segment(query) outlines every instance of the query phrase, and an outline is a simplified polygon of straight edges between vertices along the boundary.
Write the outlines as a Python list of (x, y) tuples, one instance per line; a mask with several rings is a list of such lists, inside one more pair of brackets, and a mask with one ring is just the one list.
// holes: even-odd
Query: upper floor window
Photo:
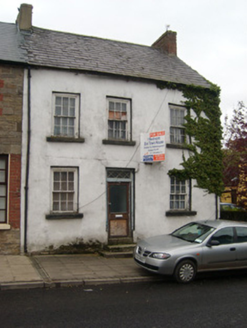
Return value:
[(129, 99), (125, 99), (113, 98), (108, 97), (107, 99), (108, 113), (108, 139), (112, 140), (129, 141), (131, 140), (131, 126), (130, 117), (131, 117), (130, 113), (131, 107), (130, 109), (131, 104)]
[(185, 141), (185, 129), (183, 125), (185, 122), (185, 108), (181, 106), (171, 105), (170, 106), (170, 143), (173, 144), (183, 144)]
[(8, 159), (7, 155), (0, 155), (0, 223), (6, 223), (7, 221), (7, 190), (8, 184), (7, 186), (8, 166)]
[(187, 210), (188, 206), (188, 196), (186, 184), (186, 180), (180, 180), (175, 177), (171, 177), (170, 182), (170, 210)]
[(68, 137), (72, 138), (78, 137), (79, 133), (79, 128), (78, 124), (79, 120), (79, 96), (75, 94), (70, 94), (54, 93), (54, 112), (53, 135), (57, 137)]

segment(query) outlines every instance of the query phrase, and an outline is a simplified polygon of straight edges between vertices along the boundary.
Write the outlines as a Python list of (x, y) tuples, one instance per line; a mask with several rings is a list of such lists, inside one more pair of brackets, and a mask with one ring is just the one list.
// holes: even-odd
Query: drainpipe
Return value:
[(27, 253), (27, 239), (28, 219), (28, 197), (29, 179), (29, 175), (30, 155), (30, 146), (31, 128), (31, 124), (30, 120), (31, 116), (31, 69), (29, 65), (28, 67), (28, 84), (27, 105), (27, 142), (26, 163), (26, 169), (25, 190), (25, 195), (24, 216), (24, 252)]
[(216, 220), (219, 219), (218, 210), (218, 197), (215, 193), (215, 202), (216, 210), (216, 214), (215, 218)]

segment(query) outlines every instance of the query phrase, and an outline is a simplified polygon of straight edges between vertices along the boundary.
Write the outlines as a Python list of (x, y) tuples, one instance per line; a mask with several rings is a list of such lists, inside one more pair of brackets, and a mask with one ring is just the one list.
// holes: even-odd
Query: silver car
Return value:
[(169, 275), (173, 275), (178, 282), (183, 283), (190, 283), (195, 277), (197, 272), (247, 268), (247, 224), (238, 222), (216, 220), (214, 221), (202, 221), (192, 222), (176, 230), (172, 233), (167, 235), (161, 235), (138, 241), (134, 251), (134, 260), (140, 266), (150, 271), (160, 274)]

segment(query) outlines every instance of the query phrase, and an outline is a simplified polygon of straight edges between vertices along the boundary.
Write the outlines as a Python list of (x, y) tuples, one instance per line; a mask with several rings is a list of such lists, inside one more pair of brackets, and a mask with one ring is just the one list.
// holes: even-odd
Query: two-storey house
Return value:
[(194, 186), (193, 181), (177, 179), (168, 175), (169, 169), (181, 168), (182, 156), (189, 156), (189, 151), (183, 146), (186, 138), (184, 127), (186, 111), (183, 94), (179, 88), (167, 88), (167, 83), (178, 85), (192, 85), (207, 89), (211, 84), (177, 57), (176, 32), (166, 31), (151, 47), (128, 43), (49, 30), (32, 26), (32, 5), (22, 5), (20, 9), (18, 24), (25, 24), (19, 20), (23, 16), (26, 22), (25, 29), (19, 27), (18, 34), (19, 50), (25, 52), (25, 60), (23, 92), (22, 175), (22, 224), (21, 246), (28, 252), (53, 251), (72, 245), (82, 245), (135, 242), (139, 238), (171, 231), (182, 224), (197, 219), (215, 219), (215, 197)]

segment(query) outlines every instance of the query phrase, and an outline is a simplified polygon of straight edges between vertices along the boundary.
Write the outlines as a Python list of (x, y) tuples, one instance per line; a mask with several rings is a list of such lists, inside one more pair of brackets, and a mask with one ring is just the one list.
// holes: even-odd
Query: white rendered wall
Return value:
[[(51, 246), (56, 248), (62, 245), (73, 244), (79, 240), (84, 242), (95, 241), (102, 243), (107, 243), (108, 235), (106, 229), (107, 216), (106, 201), (106, 168), (130, 168), (135, 170), (135, 224), (134, 239), (170, 232), (179, 226), (190, 221), (200, 219), (215, 219), (214, 195), (205, 195), (203, 191), (197, 188), (193, 188), (192, 197), (192, 210), (197, 212), (197, 216), (187, 217), (168, 217), (164, 214), (169, 208), (170, 180), (166, 172), (173, 168), (179, 168), (182, 161), (182, 150), (176, 149), (166, 149), (166, 158), (165, 162), (148, 165), (140, 163), (140, 133), (165, 130), (166, 134), (166, 142), (169, 143), (169, 131), (170, 119), (168, 103), (180, 104), (183, 99), (179, 91), (158, 89), (155, 84), (120, 79), (52, 70), (31, 70), (31, 141), (27, 241), (29, 252), (44, 250)], [(79, 211), (85, 216), (81, 219), (47, 220), (45, 215), (50, 213), (51, 203), (51, 166), (74, 166), (79, 168)], [(85, 143), (67, 143), (47, 142), (46, 137), (52, 136), (52, 119), (53, 115), (52, 100), (52, 92), (77, 93), (81, 95), (80, 120), (81, 137), (85, 138)], [(107, 115), (106, 96), (124, 97), (132, 99), (132, 133), (136, 146), (103, 145), (102, 140), (107, 138)], [(24, 196), (27, 136), (27, 77), (25, 81), (23, 125), (22, 194), (22, 218), (24, 218)], [(22, 244), (23, 240), (24, 223), (22, 219)]]

